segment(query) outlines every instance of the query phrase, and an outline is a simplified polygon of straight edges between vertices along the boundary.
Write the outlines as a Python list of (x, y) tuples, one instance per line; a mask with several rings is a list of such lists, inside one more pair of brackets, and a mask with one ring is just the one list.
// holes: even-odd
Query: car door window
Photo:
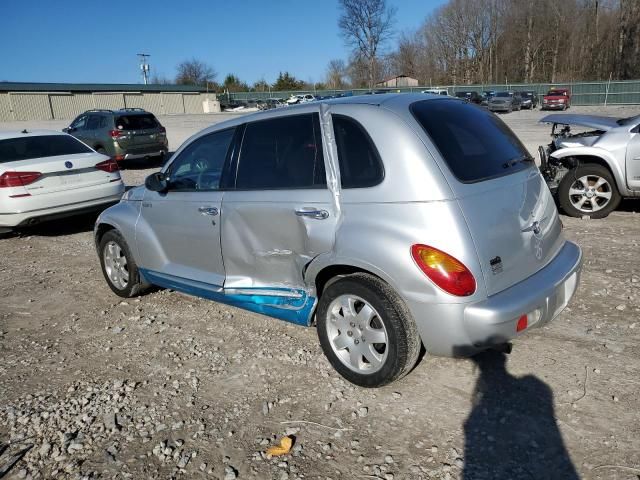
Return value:
[(86, 125), (86, 129), (89, 130), (95, 130), (99, 128), (101, 121), (101, 117), (97, 115), (89, 115), (87, 119)]
[(197, 139), (190, 144), (178, 155), (169, 168), (169, 191), (205, 191), (218, 190), (226, 158), (236, 128), (232, 128), (218, 132), (212, 133)]
[(254, 122), (247, 124), (242, 143), (237, 172), (236, 189), (282, 189), (327, 188), (319, 120), (319, 115), (315, 113), (289, 116)]
[(69, 126), (72, 128), (76, 130), (82, 130), (85, 128), (87, 120), (87, 115), (83, 115), (75, 119), (74, 122)]
[(349, 117), (341, 115), (332, 115), (340, 168), (341, 184), (343, 188), (358, 188), (374, 186), (380, 183), (384, 177), (384, 170), (378, 153), (370, 137), (359, 123)]

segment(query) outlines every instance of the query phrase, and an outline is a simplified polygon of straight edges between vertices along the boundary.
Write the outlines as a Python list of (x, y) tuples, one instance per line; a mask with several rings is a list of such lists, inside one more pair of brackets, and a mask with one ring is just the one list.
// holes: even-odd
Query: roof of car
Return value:
[(147, 114), (152, 113), (140, 108), (124, 108), (122, 109), (116, 109), (112, 110), (108, 109), (93, 109), (83, 112), (86, 113), (103, 114), (132, 115), (143, 114)]
[(26, 129), (21, 131), (17, 130), (0, 131), (0, 140), (5, 140), (9, 139), (18, 138), (39, 136), (62, 135), (69, 135), (60, 131), (40, 129), (36, 130), (28, 130)]

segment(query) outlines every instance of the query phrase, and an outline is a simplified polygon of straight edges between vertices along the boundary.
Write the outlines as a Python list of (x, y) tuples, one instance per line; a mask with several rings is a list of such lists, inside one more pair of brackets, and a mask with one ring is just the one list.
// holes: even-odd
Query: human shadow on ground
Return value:
[(552, 391), (548, 385), (533, 375), (514, 377), (506, 369), (506, 354), (495, 351), (488, 351), (471, 358), (480, 369), (473, 396), (473, 409), (464, 424), (465, 446), (463, 480), (495, 479), (576, 480), (580, 479), (569, 457), (555, 419)]

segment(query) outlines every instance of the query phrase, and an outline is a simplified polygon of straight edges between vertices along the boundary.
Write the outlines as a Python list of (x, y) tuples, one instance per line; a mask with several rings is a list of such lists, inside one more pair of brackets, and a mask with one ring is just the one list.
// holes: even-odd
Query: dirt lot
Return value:
[[(0, 472), (13, 455), (29, 445), (34, 446), (10, 471), (9, 478), (118, 478), (401, 479), (640, 479), (640, 245), (640, 201), (627, 201), (605, 221), (563, 218), (567, 237), (581, 244), (586, 259), (581, 284), (572, 305), (551, 325), (530, 332), (516, 342), (512, 355), (484, 354), (473, 360), (425, 357), (407, 378), (379, 390), (357, 389), (339, 378), (322, 355), (314, 328), (307, 329), (171, 291), (157, 291), (125, 302), (112, 294), (102, 277), (92, 240), (92, 217), (80, 217), (28, 230), (0, 241)], [(515, 112), (503, 117), (532, 151), (547, 139), (548, 129), (535, 123), (541, 112)], [(183, 139), (223, 116), (160, 117), (168, 132), (173, 150)], [(286, 433), (296, 438), (292, 454), (267, 460), (262, 452)], [(573, 112), (595, 112), (619, 116), (637, 113), (637, 108), (572, 108)], [(139, 184), (152, 169), (137, 167), (123, 172), (128, 184)], [(0, 128), (62, 128), (61, 122), (21, 122)]]

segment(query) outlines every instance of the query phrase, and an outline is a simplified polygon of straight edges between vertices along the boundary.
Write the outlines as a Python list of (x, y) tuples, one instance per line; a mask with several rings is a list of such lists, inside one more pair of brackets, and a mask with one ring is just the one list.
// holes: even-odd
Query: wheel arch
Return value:
[(620, 167), (614, 158), (607, 153), (593, 148), (584, 149), (570, 148), (555, 151), (550, 156), (556, 159), (569, 169), (582, 165), (591, 164), (597, 164), (607, 169), (611, 174), (616, 184), (617, 189), (622, 196), (628, 196), (629, 194), (626, 184), (624, 171)]

